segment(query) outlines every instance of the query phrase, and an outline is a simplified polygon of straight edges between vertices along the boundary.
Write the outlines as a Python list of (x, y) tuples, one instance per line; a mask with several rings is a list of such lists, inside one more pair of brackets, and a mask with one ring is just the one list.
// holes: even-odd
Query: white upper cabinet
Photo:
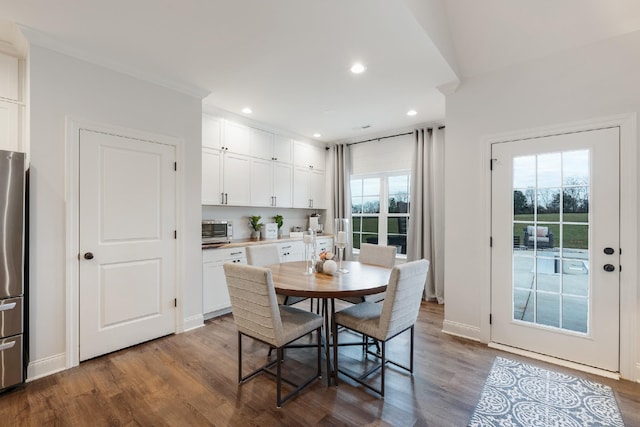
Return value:
[(18, 58), (1, 53), (0, 54), (0, 97), (16, 101), (19, 101), (19, 71)]
[(268, 160), (253, 158), (251, 161), (251, 206), (258, 206), (283, 207), (292, 207), (292, 166), (289, 164), (281, 163)]
[(202, 146), (205, 147), (215, 149), (222, 149), (222, 119), (204, 114), (203, 113), (202, 122)]
[(251, 160), (249, 157), (233, 153), (224, 152), (223, 171), (224, 204), (228, 205), (243, 206), (251, 206), (251, 201), (250, 193), (251, 185)]
[(267, 160), (274, 160), (273, 151), (273, 146), (274, 136), (272, 133), (259, 129), (251, 128), (250, 141), (250, 156), (256, 157)]
[(298, 141), (293, 141), (294, 159), (294, 164), (297, 166), (307, 167), (311, 169), (325, 170), (325, 149), (314, 145), (305, 143)]
[(19, 123), (18, 104), (0, 100), (0, 149), (12, 151), (23, 151), (20, 145), (20, 140), (18, 128)]
[(251, 134), (251, 128), (246, 126), (225, 120), (224, 123), (224, 129), (222, 147), (225, 151), (229, 151), (238, 154), (251, 155), (251, 148), (250, 144)]
[(263, 130), (252, 128), (251, 131), (251, 140), (250, 142), (251, 156), (267, 160), (271, 160), (286, 163), (291, 163), (292, 151), (292, 139), (285, 136), (271, 133)]
[(222, 183), (223, 151), (203, 147), (202, 150), (202, 205), (219, 205), (224, 203), (224, 197)]
[(274, 160), (285, 163), (292, 163), (292, 139), (288, 137), (282, 135), (274, 134), (273, 150), (273, 154)]

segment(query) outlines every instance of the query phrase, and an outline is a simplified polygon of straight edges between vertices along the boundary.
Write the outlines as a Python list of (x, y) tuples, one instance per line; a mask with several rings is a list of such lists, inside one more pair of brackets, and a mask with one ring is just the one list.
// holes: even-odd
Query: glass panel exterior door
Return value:
[(616, 372), (619, 366), (619, 175), (619, 127), (492, 144), (492, 193), (491, 314), (491, 341), (497, 343)]
[(527, 322), (588, 334), (589, 294), (589, 203), (590, 163), (589, 150), (576, 150), (513, 157), (512, 187), (513, 193), (513, 320)]

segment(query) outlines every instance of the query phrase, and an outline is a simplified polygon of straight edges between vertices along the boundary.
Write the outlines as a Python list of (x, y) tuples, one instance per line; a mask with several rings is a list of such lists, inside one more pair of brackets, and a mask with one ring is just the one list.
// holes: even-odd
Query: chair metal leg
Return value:
[(386, 360), (386, 356), (385, 352), (386, 348), (386, 342), (383, 341), (381, 345), (381, 389), (380, 393), (383, 398), (384, 396), (385, 382)]
[(282, 401), (281, 397), (282, 385), (281, 366), (282, 360), (282, 348), (278, 346), (277, 351), (276, 375), (277, 383), (277, 407), (280, 408), (282, 407)]
[(240, 384), (242, 381), (242, 335), (239, 331), (238, 334), (238, 383)]
[(411, 326), (410, 331), (410, 367), (409, 371), (413, 374), (414, 359), (414, 326)]

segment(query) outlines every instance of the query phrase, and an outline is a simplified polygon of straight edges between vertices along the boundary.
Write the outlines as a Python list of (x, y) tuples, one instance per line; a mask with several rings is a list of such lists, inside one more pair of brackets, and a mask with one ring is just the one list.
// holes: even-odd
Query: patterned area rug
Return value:
[(583, 427), (590, 426), (625, 427), (620, 414), (612, 389), (605, 385), (503, 358), (496, 357), (468, 427), (509, 427), (541, 426)]

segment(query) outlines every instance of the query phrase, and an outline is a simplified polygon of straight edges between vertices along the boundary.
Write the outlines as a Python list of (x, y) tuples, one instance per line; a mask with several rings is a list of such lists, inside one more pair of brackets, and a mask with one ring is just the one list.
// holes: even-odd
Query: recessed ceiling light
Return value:
[(413, 110), (409, 110), (406, 114), (409, 116), (415, 116), (417, 113), (417, 111)]
[(363, 64), (359, 63), (354, 63), (350, 69), (351, 72), (355, 74), (359, 74), (365, 71), (366, 69), (366, 68)]
[(322, 135), (319, 133), (315, 133), (314, 132), (313, 137), (318, 138), (320, 138)]
[(248, 107), (246, 107), (242, 109), (242, 112), (246, 114), (250, 114), (252, 113), (252, 109)]

